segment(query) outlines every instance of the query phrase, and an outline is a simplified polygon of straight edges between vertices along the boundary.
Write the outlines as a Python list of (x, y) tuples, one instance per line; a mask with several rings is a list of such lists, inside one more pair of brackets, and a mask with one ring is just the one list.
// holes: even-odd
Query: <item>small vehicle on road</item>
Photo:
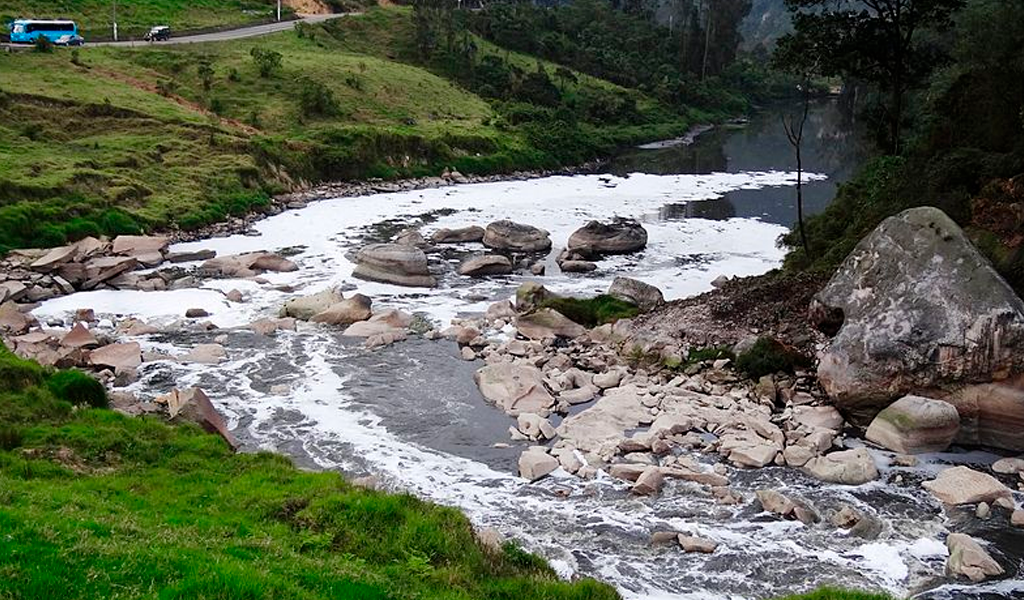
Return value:
[(144, 40), (152, 42), (155, 41), (165, 41), (171, 38), (171, 31), (170, 27), (161, 25), (162, 26), (153, 26), (144, 36)]
[(83, 46), (85, 42), (84, 38), (82, 36), (75, 34), (66, 34), (54, 40), (53, 44), (57, 46), (66, 46), (68, 47)]

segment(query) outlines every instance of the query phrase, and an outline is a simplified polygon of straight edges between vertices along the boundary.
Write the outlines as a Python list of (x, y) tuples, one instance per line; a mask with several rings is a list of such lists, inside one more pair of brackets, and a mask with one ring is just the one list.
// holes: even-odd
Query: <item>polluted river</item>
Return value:
[[(779, 266), (785, 252), (776, 243), (795, 219), (793, 158), (774, 111), (743, 125), (712, 129), (697, 138), (639, 147), (612, 160), (603, 173), (462, 185), (323, 200), (258, 221), (253, 233), (176, 244), (174, 251), (210, 249), (222, 256), (253, 251), (279, 252), (300, 266), (296, 272), (267, 273), (260, 279), (208, 279), (197, 288), (155, 292), (113, 291), (84, 292), (48, 301), (33, 312), (41, 321), (69, 320), (78, 308), (93, 307), (104, 328), (132, 316), (163, 329), (137, 338), (144, 350), (176, 356), (215, 340), (224, 347), (227, 359), (217, 364), (147, 361), (127, 389), (146, 399), (189, 385), (204, 388), (246, 451), (271, 450), (287, 454), (302, 466), (377, 477), (388, 490), (404, 491), (463, 510), (478, 527), (489, 527), (546, 558), (562, 576), (589, 575), (616, 586), (626, 598), (730, 599), (765, 598), (831, 584), (934, 599), (1024, 597), (1020, 575), (977, 586), (956, 584), (945, 578), (945, 534), (953, 528), (990, 541), (1019, 563), (1024, 557), (1024, 539), (969, 516), (948, 515), (919, 484), (948, 463), (989, 464), (999, 457), (975, 451), (924, 456), (917, 467), (895, 467), (890, 453), (870, 449), (881, 474), (877, 480), (860, 486), (825, 484), (786, 466), (748, 470), (726, 467), (732, 490), (747, 499), (763, 487), (795, 493), (823, 510), (846, 504), (872, 516), (879, 530), (867, 539), (833, 527), (775, 519), (750, 500), (725, 506), (691, 482), (669, 481), (659, 495), (638, 498), (621, 482), (602, 474), (586, 480), (559, 471), (532, 484), (518, 476), (517, 459), (530, 442), (510, 440), (509, 427), (517, 421), (483, 398), (472, 377), (483, 361), (464, 361), (455, 342), (418, 336), (372, 351), (334, 327), (301, 323), (297, 330), (257, 336), (248, 324), (275, 315), (286, 300), (332, 287), (372, 297), (374, 310), (401, 309), (429, 328), (444, 329), (455, 318), (484, 313), (492, 303), (512, 297), (520, 283), (536, 280), (558, 294), (583, 297), (605, 292), (616, 275), (629, 276), (659, 287), (670, 301), (708, 291), (716, 277), (758, 275)], [(398, 231), (415, 226), (426, 237), (438, 229), (488, 224), (501, 218), (544, 228), (554, 243), (541, 278), (519, 270), (508, 276), (469, 278), (454, 273), (462, 258), (484, 249), (477, 243), (456, 244), (428, 254), (436, 288), (410, 288), (353, 279), (353, 252), (364, 244), (390, 240)], [(820, 104), (811, 111), (804, 177), (808, 212), (821, 211), (858, 162), (857, 147), (833, 104)], [(561, 273), (555, 259), (571, 233), (593, 219), (636, 218), (649, 234), (644, 251), (601, 261), (593, 273)], [(683, 531), (719, 543), (712, 555), (650, 545), (652, 531)], [(216, 330), (174, 325), (192, 307), (204, 308)], [(721, 458), (694, 452), (691, 458), (708, 471)], [(227, 301), (228, 290), (240, 290), (246, 302)]]

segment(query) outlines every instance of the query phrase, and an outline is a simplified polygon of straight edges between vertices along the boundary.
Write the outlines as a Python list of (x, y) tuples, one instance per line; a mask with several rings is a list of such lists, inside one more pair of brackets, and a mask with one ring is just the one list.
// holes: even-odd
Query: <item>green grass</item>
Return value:
[[(153, 25), (169, 25), (177, 31), (215, 27), (238, 26), (272, 18), (276, 11), (276, 0), (120, 0), (117, 4), (117, 19), (121, 39), (140, 38)], [(13, 18), (68, 18), (76, 20), (85, 38), (100, 36), (107, 37), (111, 34), (112, 4), (111, 0), (6, 0), (0, 10), (0, 26), (6, 33), (6, 25)], [(286, 15), (292, 15), (292, 10), (285, 10)]]
[(893, 597), (886, 594), (879, 594), (850, 590), (827, 587), (807, 594), (793, 595), (782, 597), (777, 600), (893, 600)]
[(469, 522), (457, 511), (427, 503), (408, 495), (393, 495), (353, 488), (336, 474), (300, 472), (284, 457), (267, 453), (233, 455), (222, 440), (191, 426), (168, 426), (154, 419), (132, 419), (102, 408), (74, 410), (42, 382), (59, 376), (16, 358), (0, 347), (0, 423), (0, 528), (0, 598), (17, 600), (62, 598), (387, 599), (516, 599), (521, 598), (599, 600), (619, 597), (610, 587), (588, 580), (561, 582), (543, 561), (510, 545), (502, 551), (488, 551), (476, 541)]
[(812, 365), (812, 361), (795, 349), (769, 337), (760, 337), (750, 349), (740, 354), (736, 359), (736, 368), (749, 377), (756, 380), (763, 376), (780, 372), (794, 373), (796, 369), (808, 368)]
[(570, 298), (554, 298), (548, 299), (541, 303), (541, 307), (552, 308), (575, 322), (588, 327), (594, 327), (601, 324), (610, 323), (622, 318), (631, 318), (640, 313), (636, 305), (607, 295), (602, 294), (595, 297), (586, 299)]

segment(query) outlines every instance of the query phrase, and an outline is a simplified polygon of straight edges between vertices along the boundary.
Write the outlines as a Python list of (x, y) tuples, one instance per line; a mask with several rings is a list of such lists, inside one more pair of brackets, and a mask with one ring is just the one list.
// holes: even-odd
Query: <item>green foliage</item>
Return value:
[(20, 358), (1, 345), (0, 346), (0, 392), (16, 392), (43, 382), (44, 376), (42, 368), (34, 362)]
[(708, 346), (710, 347), (692, 348), (687, 352), (686, 363), (691, 364), (722, 359), (735, 359), (735, 356), (729, 347), (719, 346)]
[(338, 112), (338, 105), (331, 89), (319, 81), (303, 76), (298, 83), (298, 101), (300, 109), (306, 116), (332, 116)]
[(32, 51), (40, 53), (49, 53), (53, 52), (54, 45), (48, 37), (40, 35), (35, 38)]
[(603, 294), (592, 298), (585, 299), (571, 298), (552, 298), (542, 301), (541, 307), (554, 309), (571, 320), (587, 327), (591, 327), (616, 321), (623, 318), (631, 318), (639, 314), (639, 310), (634, 304)]
[(200, 61), (199, 65), (197, 67), (197, 74), (201, 81), (203, 89), (208, 92), (212, 87), (214, 81), (215, 71), (208, 58)]
[(250, 55), (261, 77), (268, 78), (281, 69), (282, 65), (283, 55), (279, 52), (265, 48), (257, 47), (253, 47), (250, 51)]
[(789, 347), (770, 337), (760, 337), (752, 348), (740, 354), (736, 360), (736, 368), (750, 378), (755, 380), (765, 375), (781, 372), (792, 373), (799, 368), (809, 368), (813, 362), (794, 348)]
[(77, 406), (86, 406), (94, 408), (106, 408), (109, 404), (105, 388), (100, 382), (83, 372), (76, 370), (63, 370), (54, 373), (46, 379), (46, 386), (54, 396)]

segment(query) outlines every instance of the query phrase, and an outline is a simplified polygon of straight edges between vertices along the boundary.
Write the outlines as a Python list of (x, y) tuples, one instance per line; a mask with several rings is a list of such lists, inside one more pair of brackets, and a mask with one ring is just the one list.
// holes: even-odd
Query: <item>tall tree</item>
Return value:
[(953, 14), (963, 6), (965, 0), (786, 0), (787, 6), (793, 13), (794, 32), (780, 39), (775, 55), (776, 65), (806, 73), (809, 64), (816, 64), (822, 75), (856, 79), (875, 85), (889, 97), (885, 113), (887, 128), (886, 144), (891, 151), (899, 153), (906, 92), (937, 65), (936, 49), (922, 41), (922, 32), (927, 29), (942, 30), (951, 26)]

